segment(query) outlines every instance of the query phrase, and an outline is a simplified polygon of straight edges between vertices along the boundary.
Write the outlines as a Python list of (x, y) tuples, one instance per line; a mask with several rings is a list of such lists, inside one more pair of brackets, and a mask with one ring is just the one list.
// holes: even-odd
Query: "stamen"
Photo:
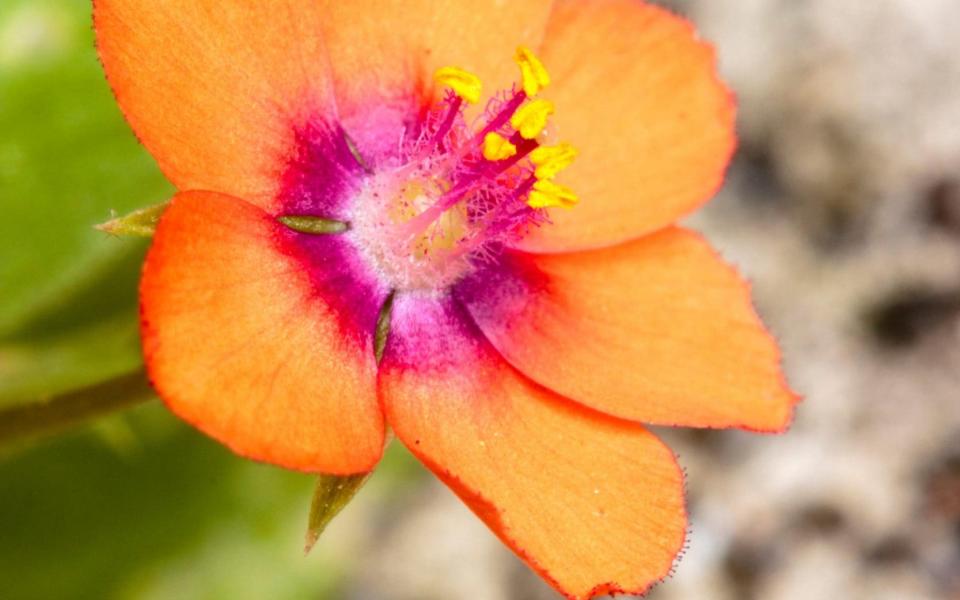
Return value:
[(536, 177), (529, 177), (521, 183), (514, 191), (514, 197), (518, 199), (522, 198), (529, 193), (532, 188), (537, 181)]
[(471, 189), (473, 181), (469, 181), (467, 185), (459, 184), (441, 196), (435, 203), (419, 214), (407, 222), (402, 229), (403, 237), (412, 238), (421, 234), (435, 221), (439, 218), (451, 207), (458, 203)]
[(433, 139), (439, 150), (443, 152), (443, 140), (452, 128), (459, 114), (463, 104), (463, 99), (458, 96), (454, 96), (451, 102), (446, 116), (434, 135)]
[(493, 178), (499, 175), (513, 166), (532, 152), (538, 145), (536, 141), (532, 140), (526, 140), (516, 134), (510, 138), (509, 143), (513, 144), (517, 148), (517, 152), (506, 160), (497, 162), (496, 168), (486, 173), (488, 177)]
[(472, 73), (457, 67), (447, 66), (437, 70), (434, 75), (434, 79), (440, 84), (448, 87), (460, 98), (471, 104), (478, 102), (482, 92), (482, 83), (478, 77)]
[(451, 189), (444, 194), (432, 205), (408, 222), (405, 227), (405, 234), (409, 237), (420, 235), (447, 210), (459, 202), (479, 185), (488, 180), (492, 180), (524, 158), (537, 147), (536, 142), (531, 140), (522, 140), (515, 154), (504, 160), (495, 162), (495, 168), (482, 170), (457, 182)]
[(516, 49), (515, 60), (520, 68), (522, 81), (522, 87), (527, 97), (532, 98), (541, 90), (550, 84), (550, 78), (548, 73), (542, 62), (536, 57), (530, 49), (524, 46), (521, 46)]
[[(402, 141), (400, 162), (364, 180), (361, 194), (372, 209), (351, 220), (351, 237), (361, 241), (368, 259), (381, 271), (395, 290), (434, 289), (451, 284), (479, 262), (493, 256), (499, 248), (526, 235), (530, 229), (549, 222), (548, 208), (573, 206), (579, 199), (573, 191), (552, 181), (554, 177), (573, 162), (579, 152), (570, 144), (542, 147), (538, 141), (555, 109), (550, 101), (533, 97), (551, 82), (542, 62), (527, 48), (520, 47), (515, 56), (523, 81), (488, 102), (476, 131), (466, 120), (464, 106), (479, 101), (482, 86), (478, 77), (454, 66), (437, 70), (435, 80), (449, 88), (436, 107), (431, 109), (415, 138)], [(390, 303), (388, 298), (379, 318), (374, 350), (379, 357), (389, 324)], [(351, 152), (362, 165), (362, 156), (351, 147)]]
[(492, 132), (485, 135), (483, 146), (483, 157), (490, 161), (500, 161), (514, 156), (517, 152), (517, 146), (496, 132)]
[(531, 208), (543, 208), (556, 207), (571, 208), (580, 200), (574, 191), (567, 187), (548, 180), (537, 180), (533, 185), (528, 198), (527, 203)]
[(569, 166), (578, 157), (578, 152), (575, 147), (568, 143), (562, 143), (555, 146), (540, 146), (531, 152), (530, 157), (532, 163), (536, 166), (535, 173), (536, 179), (547, 180), (551, 180), (561, 171)]
[(526, 224), (538, 221), (538, 211), (524, 203), (522, 199), (528, 194), (537, 180), (532, 176), (527, 178), (514, 189), (513, 193), (480, 222), (476, 223), (477, 232), (465, 240), (451, 253), (451, 257), (458, 258), (471, 254), (482, 249), (484, 245), (491, 240), (496, 240), (508, 235), (520, 224)]
[(525, 139), (531, 140), (536, 138), (542, 132), (546, 125), (548, 117), (554, 112), (554, 105), (546, 99), (536, 99), (527, 104), (519, 107), (510, 119), (510, 123), (520, 134)]

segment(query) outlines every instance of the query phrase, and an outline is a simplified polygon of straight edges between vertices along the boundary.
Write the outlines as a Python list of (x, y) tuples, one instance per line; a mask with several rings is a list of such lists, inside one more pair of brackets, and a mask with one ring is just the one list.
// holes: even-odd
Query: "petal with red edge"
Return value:
[(179, 189), (209, 189), (245, 198), (268, 210), (275, 210), (283, 168), (297, 152), (297, 130), (313, 120), (312, 127), (327, 127), (315, 121), (318, 116), (334, 115), (335, 109), (326, 52), (321, 35), (324, 15), (318, 3), (311, 0), (243, 0), (227, 2), (212, 0), (96, 0), (94, 15), (99, 53), (119, 105), (140, 139), (157, 160), (162, 170)]
[(789, 425), (797, 398), (782, 377), (778, 347), (752, 308), (748, 285), (697, 235), (681, 228), (672, 228), (613, 248), (558, 255), (507, 254), (502, 261), (477, 273), (460, 285), (456, 293), (486, 335), (507, 360), (528, 376), (559, 393), (605, 413), (646, 423), (702, 427), (736, 427), (764, 431), (781, 431)]
[(642, 426), (604, 416), (572, 403), (527, 380), (497, 355), (459, 306), (450, 301), (397, 296), (389, 339), (381, 367), (378, 386), (388, 420), (400, 439), (459, 496), (514, 551), (561, 592), (574, 599), (614, 592), (640, 593), (667, 575), (683, 543), (686, 527), (682, 475), (670, 450)]
[[(353, 302), (352, 312), (344, 305), (350, 298), (334, 303), (330, 289), (347, 282), (335, 266), (316, 262), (308, 269), (308, 255), (318, 249), (300, 246), (292, 233), (258, 208), (239, 199), (206, 192), (188, 192), (177, 196), (164, 214), (147, 258), (140, 288), (143, 344), (148, 373), (160, 396), (175, 413), (244, 456), (294, 469), (339, 474), (365, 472), (376, 464), (382, 452), (385, 425), (376, 398), (376, 372), (371, 339), (377, 312), (375, 301)], [(376, 290), (366, 290), (364, 296), (376, 296)]]
[(572, 210), (551, 210), (552, 225), (539, 229), (518, 244), (528, 251), (550, 252), (601, 247), (632, 239), (670, 224), (708, 200), (718, 188), (735, 145), (733, 97), (717, 76), (713, 48), (699, 40), (691, 24), (663, 9), (635, 0), (601, 0), (588, 2), (557, 0), (541, 53), (555, 83), (545, 92), (557, 106), (549, 127), (555, 130), (557, 139), (568, 141), (580, 150), (580, 157), (557, 180), (577, 191), (582, 201)]

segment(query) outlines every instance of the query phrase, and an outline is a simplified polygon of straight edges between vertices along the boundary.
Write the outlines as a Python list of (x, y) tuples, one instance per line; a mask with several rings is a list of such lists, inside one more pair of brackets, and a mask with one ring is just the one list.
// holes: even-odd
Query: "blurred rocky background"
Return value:
[[(649, 599), (960, 600), (960, 34), (960, 3), (955, 0), (876, 0), (870, 3), (817, 0), (677, 0), (665, 4), (691, 18), (719, 50), (722, 72), (739, 97), (740, 148), (723, 191), (706, 210), (690, 219), (753, 281), (759, 310), (783, 344), (790, 381), (805, 396), (790, 434), (774, 437), (722, 431), (661, 430), (689, 472), (690, 547), (673, 576), (650, 592)], [(127, 598), (426, 600), (545, 600), (556, 596), (500, 544), (458, 500), (395, 446), (382, 469), (328, 530), (308, 559), (300, 551), (311, 486), (309, 478), (237, 460), (149, 403), (44, 443), (32, 443), (0, 455), (0, 599)], [(75, 221), (96, 222), (115, 210), (162, 199), (170, 191), (120, 121), (92, 54), (86, 1), (0, 0), (0, 204), (7, 229), (19, 209), (21, 225), (37, 215), (12, 206), (12, 197), (56, 198), (71, 203)], [(38, 297), (26, 292), (0, 300), (0, 369), (46, 347), (62, 348), (68, 364), (71, 336), (104, 339), (95, 332), (113, 316), (62, 333), (41, 309), (79, 277), (65, 271)], [(99, 286), (132, 286), (139, 254), (125, 258), (90, 232), (70, 238), (64, 225), (45, 268), (67, 259), (103, 273)], [(48, 337), (26, 339), (11, 314), (50, 325)], [(4, 266), (3, 273), (44, 278), (33, 266)], [(120, 337), (105, 350), (136, 342)]]

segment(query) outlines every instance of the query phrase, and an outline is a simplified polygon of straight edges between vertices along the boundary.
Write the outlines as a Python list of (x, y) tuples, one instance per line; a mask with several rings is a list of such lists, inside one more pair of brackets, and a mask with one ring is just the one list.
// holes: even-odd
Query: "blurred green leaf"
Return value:
[(138, 370), (141, 364), (138, 324), (136, 283), (144, 249), (143, 244), (129, 244), (123, 254), (117, 254), (73, 287), (64, 286), (60, 294), (39, 299), (16, 327), (0, 338), (0, 410), (34, 402)]
[[(46, 600), (52, 598), (276, 598), (321, 597), (329, 577), (301, 558), (296, 527), (304, 509), (311, 481), (308, 477), (243, 460), (174, 419), (159, 403), (150, 403), (125, 413), (139, 445), (123, 455), (83, 430), (14, 456), (16, 460), (0, 460), (0, 575), (0, 597), (21, 600)], [(236, 571), (241, 558), (249, 591), (245, 594), (212, 594), (211, 590), (237, 583), (242, 577)], [(181, 572), (171, 582), (165, 579), (166, 572)], [(212, 551), (215, 562), (203, 558)], [(277, 555), (290, 558), (278, 563)], [(257, 556), (259, 562), (245, 562)]]
[[(12, 410), (26, 410), (30, 404), (44, 405), (57, 397), (57, 404), (78, 396), (72, 392), (139, 371), (141, 364), (137, 327), (137, 282), (146, 244), (117, 239), (92, 228), (111, 216), (165, 199), (172, 193), (150, 156), (139, 146), (117, 108), (93, 49), (88, 0), (7, 0), (0, 5), (0, 206), (4, 218), (0, 222), (0, 417)], [(86, 414), (80, 405), (75, 414)]]
[(244, 460), (175, 419), (160, 403), (146, 403), (114, 417), (128, 424), (137, 445), (120, 452), (90, 429), (82, 428), (11, 457), (0, 456), (0, 597), (18, 600), (78, 599), (151, 600), (258, 600), (343, 599), (338, 586), (345, 576), (364, 567), (356, 558), (359, 543), (376, 532), (375, 517), (394, 504), (393, 495), (407, 493), (430, 475), (400, 444), (393, 444), (365, 488), (366, 492), (334, 522), (308, 558), (302, 555), (303, 516), (314, 480), (305, 475)]
[[(134, 137), (120, 116), (91, 49), (80, 61), (74, 59), (36, 70), (4, 72), (0, 75), (0, 132), (0, 186), (4, 219), (0, 221), (0, 328), (0, 336), (29, 315), (35, 305), (61, 294), (63, 289), (77, 286), (116, 254), (126, 252), (124, 243), (92, 228), (110, 216), (112, 211), (123, 213), (168, 197), (172, 192), (147, 153), (137, 145)], [(106, 296), (118, 290), (102, 290)]]

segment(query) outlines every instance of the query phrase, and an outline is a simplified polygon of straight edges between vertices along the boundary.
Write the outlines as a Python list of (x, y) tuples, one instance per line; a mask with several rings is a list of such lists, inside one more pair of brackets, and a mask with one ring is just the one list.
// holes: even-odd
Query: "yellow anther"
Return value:
[(458, 96), (468, 103), (473, 104), (479, 101), (482, 91), (482, 82), (476, 75), (460, 68), (448, 66), (440, 68), (435, 72), (434, 77), (435, 81), (440, 84), (448, 87)]
[(548, 118), (554, 111), (554, 107), (552, 103), (543, 99), (536, 99), (520, 107), (513, 115), (510, 120), (511, 124), (520, 134), (523, 138), (528, 140), (536, 138), (544, 130)]
[(573, 190), (561, 185), (548, 180), (538, 180), (534, 184), (527, 201), (528, 205), (533, 208), (546, 208), (555, 207), (572, 208), (580, 199)]
[(530, 158), (536, 167), (535, 172), (536, 179), (547, 180), (552, 179), (561, 171), (569, 166), (578, 156), (578, 152), (575, 147), (568, 143), (562, 143), (555, 146), (539, 146), (531, 152)]
[(536, 95), (539, 91), (549, 85), (550, 81), (549, 75), (543, 64), (533, 53), (530, 49), (524, 46), (521, 46), (516, 49), (515, 60), (520, 68), (522, 80), (522, 87), (527, 96), (531, 98)]
[(497, 161), (509, 158), (516, 154), (517, 150), (516, 146), (502, 136), (494, 132), (486, 133), (483, 142), (483, 157), (490, 161)]

